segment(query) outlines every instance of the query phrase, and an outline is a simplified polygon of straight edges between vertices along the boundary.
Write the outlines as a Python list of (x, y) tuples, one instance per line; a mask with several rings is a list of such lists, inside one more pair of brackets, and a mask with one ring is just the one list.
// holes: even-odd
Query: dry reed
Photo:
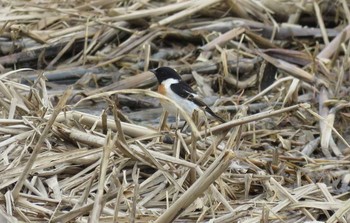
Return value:
[[(0, 2), (0, 222), (274, 222), (349, 222), (350, 145), (349, 128), (349, 95), (350, 15), (349, 1), (259, 0), (114, 1), (110, 0), (82, 1), (16, 1)], [(222, 124), (187, 116), (179, 105), (155, 92), (156, 79), (148, 69), (159, 66), (170, 66), (178, 70), (182, 75), (228, 122)], [(190, 127), (180, 132), (181, 121), (166, 123), (166, 114), (160, 117), (158, 99), (168, 100), (176, 106)]]

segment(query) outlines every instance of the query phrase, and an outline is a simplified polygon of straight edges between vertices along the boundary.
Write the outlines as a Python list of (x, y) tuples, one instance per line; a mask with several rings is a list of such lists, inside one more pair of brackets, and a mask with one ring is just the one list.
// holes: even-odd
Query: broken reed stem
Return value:
[(156, 26), (164, 26), (175, 21), (186, 18), (191, 15), (213, 4), (220, 2), (222, 0), (208, 0), (206, 1), (192, 1), (193, 4), (184, 10), (181, 11), (170, 16), (167, 16), (165, 19), (161, 20), (155, 24), (153, 24), (152, 23), (151, 28), (153, 28)]
[[(51, 222), (55, 223), (58, 222), (68, 222), (77, 217), (80, 216), (84, 215), (92, 209), (94, 205), (93, 201), (92, 203), (87, 204), (84, 206), (70, 211), (54, 218), (52, 218)], [(117, 197), (118, 193), (119, 193), (119, 189), (115, 189), (107, 194), (104, 194), (101, 199), (107, 202), (116, 197)]]
[(135, 223), (136, 216), (137, 210), (137, 199), (139, 196), (139, 189), (140, 185), (138, 181), (139, 181), (139, 178), (140, 170), (137, 166), (137, 162), (136, 162), (133, 169), (132, 173), (132, 177), (134, 185), (134, 188), (132, 201), (132, 205), (129, 216), (129, 222), (131, 223)]
[(106, 139), (105, 145), (103, 151), (103, 155), (101, 159), (100, 170), (98, 186), (97, 192), (93, 208), (88, 222), (92, 223), (95, 222), (99, 222), (99, 218), (103, 207), (103, 195), (105, 182), (110, 153), (117, 139), (117, 133), (113, 139), (111, 139), (111, 130), (109, 130)]
[[(75, 120), (80, 123), (88, 126), (92, 126), (96, 123), (96, 127), (102, 128), (102, 121), (100, 116), (97, 116), (80, 112), (78, 111), (67, 111), (69, 112), (62, 113), (57, 117), (57, 121), (59, 122), (63, 122), (67, 119), (70, 119)], [(120, 123), (125, 134), (132, 137), (139, 137), (148, 135), (157, 134), (158, 132), (150, 128), (145, 127), (140, 125), (132, 124), (124, 122)], [(114, 120), (108, 119), (107, 120), (107, 127), (108, 129), (112, 129), (114, 131), (118, 131), (118, 129)], [(16, 123), (17, 119), (13, 122)], [(47, 117), (51, 117), (49, 116), (44, 116)]]
[[(288, 192), (284, 187), (273, 178), (271, 176), (270, 181), (276, 186), (274, 187), (278, 188), (280, 193), (286, 196), (290, 203), (297, 203), (298, 201), (295, 197)], [(301, 210), (310, 220), (314, 221), (316, 220), (309, 211), (305, 208), (301, 208)]]
[(344, 42), (348, 40), (350, 37), (350, 24), (343, 29), (341, 33), (340, 33), (328, 44), (322, 50), (317, 56), (318, 59), (329, 59), (338, 49), (342, 41)]
[[(120, 204), (123, 193), (123, 191), (124, 189), (122, 184), (120, 184), (119, 187), (119, 191), (116, 198), (115, 203), (114, 214), (113, 219), (113, 223), (117, 223), (118, 219), (118, 215), (120, 208)], [(118, 181), (118, 178), (117, 179)]]
[(12, 192), (12, 195), (15, 202), (17, 201), (19, 194), (20, 190), (21, 190), (26, 179), (34, 163), (36, 158), (39, 153), (42, 146), (43, 141), (45, 140), (50, 130), (56, 119), (56, 118), (66, 104), (66, 103), (72, 92), (72, 87), (68, 87), (68, 88), (64, 93), (60, 99), (50, 118), (38, 140), (28, 161), (14, 188)]
[[(254, 121), (277, 115), (282, 113), (289, 112), (295, 110), (299, 108), (304, 108), (310, 106), (307, 104), (299, 104), (295, 105), (277, 110), (271, 111), (267, 111), (252, 115), (247, 117), (243, 117), (239, 119), (230, 121), (213, 127), (208, 130), (213, 134), (227, 130), (231, 129), (232, 127), (248, 123)], [(205, 136), (206, 132), (207, 131), (203, 130), (199, 132), (200, 136)], [(185, 140), (188, 144), (190, 142), (191, 138)]]
[[(196, 164), (190, 162), (185, 160), (181, 159), (159, 152), (148, 149), (146, 153), (144, 147), (139, 146), (141, 147), (133, 147), (132, 150), (131, 150), (134, 156), (146, 154), (149, 157), (153, 157), (159, 160), (165, 161), (185, 166), (189, 168), (195, 168)], [(104, 145), (104, 143), (105, 139), (102, 137), (90, 134), (76, 129), (72, 129), (70, 135), (69, 135), (71, 139), (77, 142), (85, 143), (86, 144), (93, 147), (100, 147)], [(118, 150), (124, 150), (119, 148)]]
[(313, 2), (314, 9), (316, 13), (316, 17), (321, 30), (322, 35), (325, 45), (327, 45), (329, 44), (329, 40), (325, 25), (323, 19), (322, 14), (320, 8), (318, 4), (318, 2), (314, 1)]
[(206, 190), (207, 190), (210, 185), (226, 170), (229, 165), (231, 160), (235, 157), (234, 153), (230, 151), (224, 151), (209, 167), (204, 173), (179, 199), (175, 201), (173, 205), (168, 208), (155, 222), (158, 223), (162, 223), (173, 222), (186, 208)]
[[(227, 209), (228, 210), (232, 212), (234, 211), (233, 207), (230, 204), (221, 193), (215, 185), (211, 184), (210, 187), (211, 191), (216, 198), (224, 205)], [(196, 168), (196, 171), (199, 173), (197, 174), (203, 175), (203, 171), (199, 168)]]
[[(198, 140), (197, 137), (193, 134), (191, 134), (192, 142), (191, 141), (190, 152), (190, 158), (192, 163), (196, 163), (197, 161), (197, 149), (196, 151), (197, 141)], [(190, 169), (190, 185), (192, 185), (196, 180), (196, 172), (194, 168), (192, 169)], [(198, 111), (194, 111), (196, 112), (193, 112), (192, 117), (194, 121), (194, 123), (198, 126), (199, 119), (199, 115)]]
[(334, 223), (339, 221), (339, 219), (341, 219), (345, 214), (349, 212), (350, 208), (350, 199), (349, 199), (343, 203), (342, 207), (337, 210), (326, 222), (327, 223)]

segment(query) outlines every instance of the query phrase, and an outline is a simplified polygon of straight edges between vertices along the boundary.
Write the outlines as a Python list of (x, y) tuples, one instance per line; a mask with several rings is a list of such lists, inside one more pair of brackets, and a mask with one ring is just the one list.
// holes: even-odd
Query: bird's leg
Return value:
[[(167, 122), (168, 112), (165, 110), (164, 110), (160, 119), (159, 131), (162, 132), (162, 131), (170, 128), (167, 126)], [(156, 137), (159, 139), (157, 139), (158, 141), (163, 140), (161, 141), (168, 144), (172, 144), (174, 143), (174, 139), (172, 138), (170, 134), (166, 133), (164, 133), (164, 135), (160, 137)]]
[(176, 124), (175, 128), (176, 126), (176, 129), (179, 129), (179, 125), (180, 119), (179, 111), (177, 110), (175, 118), (176, 120), (175, 126)]
[(181, 128), (180, 132), (184, 132), (186, 130), (185, 126), (186, 128), (187, 123), (186, 119), (185, 121)]
[(185, 121), (181, 128), (179, 128), (180, 123), (179, 123), (180, 121), (180, 117), (179, 112), (177, 112), (176, 117), (176, 130), (180, 129), (180, 132), (184, 132), (187, 123), (186, 119)]
[[(165, 110), (163, 110), (163, 111), (160, 118), (159, 124), (158, 131), (161, 132), (166, 129), (168, 128), (167, 125), (167, 120), (168, 112)], [(158, 142), (162, 140), (162, 137), (164, 141), (164, 137), (160, 136), (161, 137), (157, 137), (156, 141)]]
[[(198, 122), (198, 112), (195, 110), (192, 114), (192, 119), (196, 125)], [(189, 126), (187, 121), (185, 119), (185, 121), (182, 127), (180, 132), (185, 132)]]
[(184, 123), (181, 128), (179, 127), (180, 123), (180, 119), (181, 121), (180, 117), (179, 110), (176, 115), (176, 124), (175, 128), (176, 130), (180, 130), (181, 133), (185, 133), (184, 132), (187, 128), (188, 127), (187, 122), (185, 119)]

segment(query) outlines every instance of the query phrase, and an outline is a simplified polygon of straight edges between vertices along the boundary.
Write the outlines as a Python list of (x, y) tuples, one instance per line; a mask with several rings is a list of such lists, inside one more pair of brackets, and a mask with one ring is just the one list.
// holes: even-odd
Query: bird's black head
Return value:
[(157, 78), (158, 82), (161, 83), (165, 80), (169, 79), (167, 78), (172, 78), (177, 80), (181, 80), (181, 78), (179, 74), (173, 69), (169, 67), (160, 67), (155, 69), (149, 70), (154, 73)]

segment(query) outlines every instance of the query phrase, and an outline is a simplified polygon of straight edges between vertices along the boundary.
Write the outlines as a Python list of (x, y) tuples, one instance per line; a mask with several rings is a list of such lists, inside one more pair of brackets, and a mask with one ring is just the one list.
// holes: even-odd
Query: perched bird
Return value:
[[(187, 83), (183, 81), (179, 74), (176, 71), (169, 67), (160, 67), (155, 69), (151, 70), (155, 75), (159, 83), (158, 90), (159, 93), (177, 102), (177, 104), (183, 108), (187, 113), (190, 117), (196, 108), (199, 111), (203, 111), (207, 113), (224, 124), (225, 120), (213, 112), (198, 96), (194, 91)], [(170, 103), (165, 101), (161, 101), (162, 106), (171, 114), (177, 114), (177, 109), (174, 105)]]

